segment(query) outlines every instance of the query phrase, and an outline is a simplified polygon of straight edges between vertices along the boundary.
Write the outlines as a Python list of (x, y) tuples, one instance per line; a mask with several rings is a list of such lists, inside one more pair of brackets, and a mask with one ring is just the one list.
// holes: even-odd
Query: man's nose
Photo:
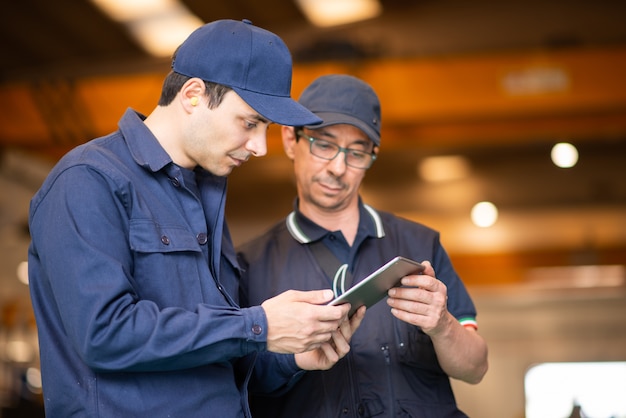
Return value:
[(246, 148), (253, 156), (258, 157), (263, 156), (267, 154), (267, 131), (264, 130), (254, 135), (250, 139), (246, 144)]

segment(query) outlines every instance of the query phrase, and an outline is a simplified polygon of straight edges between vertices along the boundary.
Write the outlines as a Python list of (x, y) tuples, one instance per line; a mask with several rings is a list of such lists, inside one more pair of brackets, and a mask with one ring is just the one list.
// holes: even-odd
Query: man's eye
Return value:
[(318, 148), (325, 150), (331, 149), (333, 148), (332, 144), (325, 142), (320, 141), (318, 140), (316, 144)]
[(257, 123), (248, 121), (245, 121), (245, 125), (247, 129), (253, 129), (257, 127)]
[(352, 158), (361, 160), (366, 158), (366, 153), (359, 151), (350, 151)]

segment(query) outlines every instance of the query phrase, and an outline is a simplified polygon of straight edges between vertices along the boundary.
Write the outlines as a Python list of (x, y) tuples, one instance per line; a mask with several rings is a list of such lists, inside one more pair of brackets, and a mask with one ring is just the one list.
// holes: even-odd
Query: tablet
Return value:
[(403, 257), (397, 256), (375, 271), (344, 293), (327, 304), (330, 305), (339, 305), (345, 303), (349, 303), (352, 305), (348, 316), (352, 316), (360, 306), (370, 307), (385, 297), (389, 289), (398, 285), (402, 277), (414, 274), (418, 274), (424, 271), (424, 266), (416, 261)]

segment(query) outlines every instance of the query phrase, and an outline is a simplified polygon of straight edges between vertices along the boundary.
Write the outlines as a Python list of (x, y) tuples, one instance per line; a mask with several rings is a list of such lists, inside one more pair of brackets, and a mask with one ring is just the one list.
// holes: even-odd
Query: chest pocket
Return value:
[(131, 220), (129, 241), (131, 250), (142, 253), (163, 253), (183, 251), (187, 251), (200, 252), (201, 250), (196, 237), (186, 228), (180, 225), (164, 225), (158, 224), (150, 220)]
[(223, 299), (219, 293), (215, 291), (215, 285), (209, 270), (207, 261), (194, 234), (181, 225), (161, 225), (149, 220), (131, 221), (129, 238), (131, 250), (133, 250), (132, 285), (138, 297), (154, 301), (162, 308), (172, 306), (183, 307), (187, 309), (193, 309), (199, 303), (223, 303)]

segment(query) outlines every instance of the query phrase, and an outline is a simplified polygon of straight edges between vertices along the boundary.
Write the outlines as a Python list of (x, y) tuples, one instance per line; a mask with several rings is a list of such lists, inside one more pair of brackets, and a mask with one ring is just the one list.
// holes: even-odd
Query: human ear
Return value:
[(200, 103), (201, 99), (204, 94), (205, 86), (204, 82), (200, 79), (196, 78), (191, 78), (183, 85), (180, 92), (180, 96), (182, 103), (183, 107), (189, 112)]
[(294, 148), (297, 143), (297, 139), (294, 127), (286, 126), (281, 126), (281, 133), (284, 151), (288, 158), (292, 160), (294, 159)]

